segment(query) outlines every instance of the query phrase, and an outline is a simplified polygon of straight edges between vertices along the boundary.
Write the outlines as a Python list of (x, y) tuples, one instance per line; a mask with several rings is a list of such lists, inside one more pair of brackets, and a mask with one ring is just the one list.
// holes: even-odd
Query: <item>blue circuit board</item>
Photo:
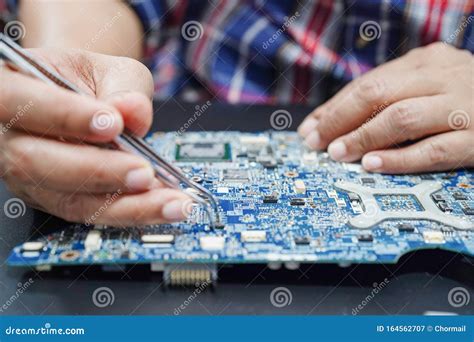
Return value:
[(207, 216), (201, 206), (190, 204), (188, 221), (175, 224), (122, 228), (69, 224), (14, 248), (8, 260), (10, 265), (48, 265), (166, 263), (182, 262), (195, 263), (260, 263), (283, 262), (322, 263), (395, 263), (404, 254), (415, 250), (440, 248), (474, 256), (474, 172), (464, 170), (442, 173), (411, 175), (392, 175), (367, 173), (356, 163), (339, 163), (331, 161), (326, 153), (307, 150), (295, 132), (267, 132), (257, 133), (224, 132), (176, 133), (156, 133), (148, 137), (147, 142), (163, 156), (177, 165), (195, 182), (209, 189), (216, 197), (223, 226), (211, 229)]

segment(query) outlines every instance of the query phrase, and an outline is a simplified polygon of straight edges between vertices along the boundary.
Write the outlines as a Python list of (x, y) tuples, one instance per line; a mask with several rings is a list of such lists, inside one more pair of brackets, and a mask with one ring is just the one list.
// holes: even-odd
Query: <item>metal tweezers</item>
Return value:
[[(155, 176), (161, 180), (167, 185), (173, 188), (181, 189), (185, 186), (192, 191), (185, 191), (185, 193), (204, 208), (205, 212), (209, 219), (209, 225), (213, 228), (220, 224), (218, 205), (214, 197), (210, 191), (187, 178), (185, 174), (178, 168), (168, 162), (161, 157), (142, 139), (131, 134), (127, 129), (122, 134), (116, 138), (109, 144), (102, 144), (101, 147), (111, 148), (125, 151), (137, 154), (150, 161), (155, 172)], [(49, 67), (38, 61), (34, 57), (5, 35), (0, 32), (0, 60), (3, 60), (14, 69), (35, 77), (49, 84), (57, 85), (61, 87), (72, 91), (79, 94), (85, 94), (79, 88), (71, 83)]]

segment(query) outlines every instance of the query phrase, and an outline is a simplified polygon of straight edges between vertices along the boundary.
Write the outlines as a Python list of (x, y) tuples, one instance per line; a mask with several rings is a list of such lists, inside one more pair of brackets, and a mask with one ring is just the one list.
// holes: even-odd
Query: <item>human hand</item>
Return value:
[(338, 161), (352, 162), (362, 159), (362, 166), (369, 171), (389, 173), (403, 173), (448, 170), (464, 167), (474, 167), (474, 103), (473, 98), (474, 58), (469, 51), (457, 49), (444, 43), (436, 43), (415, 49), (401, 57), (378, 67), (350, 83), (331, 99), (314, 110), (297, 129), (311, 149), (327, 149), (331, 158)]
[(177, 190), (166, 188), (156, 179), (149, 162), (135, 155), (120, 151), (102, 149), (85, 143), (108, 142), (121, 133), (124, 127), (143, 137), (149, 128), (152, 120), (152, 108), (150, 97), (153, 92), (152, 78), (146, 67), (133, 59), (96, 54), (78, 50), (59, 50), (35, 49), (29, 51), (41, 60), (52, 67), (90, 96), (82, 96), (58, 87), (53, 87), (40, 81), (0, 66), (0, 122), (2, 126), (0, 133), (0, 172), (10, 191), (22, 198), (30, 205), (70, 221), (125, 226), (183, 220), (186, 215), (184, 208), (189, 200), (185, 194)]

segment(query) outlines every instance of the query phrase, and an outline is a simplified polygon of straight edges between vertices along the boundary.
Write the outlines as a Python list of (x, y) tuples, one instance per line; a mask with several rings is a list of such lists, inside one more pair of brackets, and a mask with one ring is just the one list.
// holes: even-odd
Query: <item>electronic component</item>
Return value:
[(256, 230), (254, 231), (245, 231), (241, 232), (241, 240), (244, 242), (261, 242), (266, 240), (266, 231)]
[[(439, 248), (474, 256), (474, 175), (472, 171), (461, 170), (448, 174), (440, 172), (427, 175), (393, 175), (365, 172), (359, 164), (334, 162), (323, 152), (308, 152), (295, 132), (276, 131), (242, 135), (238, 132), (190, 132), (177, 136), (172, 133), (150, 136), (147, 141), (163, 158), (170, 160), (195, 182), (200, 184), (216, 197), (221, 222), (212, 228), (202, 206), (194, 205), (186, 222), (122, 228), (67, 223), (14, 248), (8, 260), (9, 265), (41, 267), (67, 265), (150, 263), (155, 270), (166, 271), (169, 285), (172, 273), (176, 284), (193, 284), (193, 271), (196, 279), (207, 279), (200, 272), (210, 265), (240, 263), (277, 263), (288, 265), (303, 263), (395, 263), (403, 255), (415, 250), (430, 248)], [(195, 265), (182, 273), (176, 269), (190, 264)], [(265, 167), (265, 162), (276, 163), (274, 168)], [(206, 263), (204, 267), (198, 267), (201, 262)]]
[(102, 241), (101, 234), (102, 233), (98, 230), (90, 230), (87, 235), (84, 242), (84, 247), (86, 251), (86, 252), (90, 252), (95, 251), (100, 249)]
[(230, 145), (228, 143), (214, 142), (195, 142), (193, 143), (183, 143), (176, 146), (176, 154), (175, 158), (177, 161), (196, 162), (206, 162), (227, 161), (231, 159)]
[(294, 188), (296, 193), (301, 194), (307, 193), (306, 192), (306, 186), (303, 180), (299, 179), (296, 179), (294, 183)]
[(199, 238), (200, 244), (200, 245), (203, 250), (211, 251), (222, 250), (224, 247), (225, 242), (225, 238), (221, 236), (203, 236)]

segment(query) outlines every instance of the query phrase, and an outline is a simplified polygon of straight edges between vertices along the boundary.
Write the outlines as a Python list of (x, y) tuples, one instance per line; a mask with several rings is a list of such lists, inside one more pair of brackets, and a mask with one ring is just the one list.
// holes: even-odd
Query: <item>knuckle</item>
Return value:
[(369, 151), (376, 146), (376, 142), (373, 136), (368, 130), (366, 127), (361, 127), (355, 131), (355, 138), (354, 145), (355, 149), (361, 153), (363, 153), (367, 151)]
[(408, 134), (416, 129), (418, 117), (413, 109), (412, 105), (405, 103), (394, 104), (391, 111), (390, 116), (391, 128), (396, 130), (398, 132), (404, 132)]
[(12, 138), (5, 145), (5, 172), (10, 176), (14, 177), (19, 181), (23, 183), (30, 182), (32, 178), (31, 176), (34, 172), (34, 159), (36, 155), (36, 151), (35, 144), (28, 143), (24, 143), (21, 138)]
[(424, 151), (421, 152), (427, 156), (429, 164), (435, 167), (439, 167), (445, 165), (449, 160), (449, 153), (448, 149), (444, 145), (434, 140), (428, 142), (425, 146)]
[(85, 205), (82, 196), (78, 194), (61, 194), (57, 200), (53, 204), (53, 212), (58, 216), (62, 218), (67, 221), (74, 222), (85, 221), (86, 216)]
[(372, 77), (365, 80), (361, 81), (356, 88), (355, 93), (356, 98), (360, 100), (365, 103), (378, 103), (384, 100), (386, 93), (386, 86), (385, 82), (382, 78), (376, 77)]

